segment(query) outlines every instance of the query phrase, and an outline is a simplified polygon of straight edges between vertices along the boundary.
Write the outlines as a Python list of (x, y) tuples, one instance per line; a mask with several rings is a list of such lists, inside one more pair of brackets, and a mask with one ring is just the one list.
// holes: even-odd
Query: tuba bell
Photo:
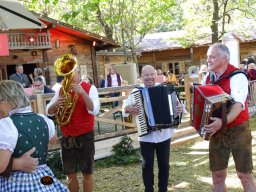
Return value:
[(71, 54), (65, 54), (57, 59), (54, 64), (54, 69), (57, 74), (57, 75), (64, 76), (64, 79), (62, 83), (62, 86), (60, 90), (59, 96), (64, 98), (64, 103), (63, 107), (59, 108), (55, 115), (56, 121), (60, 126), (64, 126), (68, 124), (69, 123), (78, 99), (78, 95), (76, 92), (72, 98), (71, 92), (71, 88), (73, 84), (74, 71), (77, 66), (77, 59)]

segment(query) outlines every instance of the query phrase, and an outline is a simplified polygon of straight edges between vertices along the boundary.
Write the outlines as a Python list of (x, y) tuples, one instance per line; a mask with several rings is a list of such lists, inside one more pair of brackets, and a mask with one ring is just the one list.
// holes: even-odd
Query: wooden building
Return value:
[(53, 85), (56, 81), (56, 75), (53, 66), (57, 58), (65, 54), (70, 53), (74, 54), (77, 58), (78, 62), (83, 74), (88, 76), (97, 82), (98, 74), (98, 69), (96, 55), (96, 51), (110, 49), (118, 46), (114, 41), (93, 33), (53, 19), (45, 16), (34, 14), (44, 25), (44, 28), (36, 29), (30, 28), (24, 30), (23, 28), (12, 30), (13, 29), (5, 30), (0, 26), (0, 35), (4, 35), (8, 37), (8, 54), (0, 56), (0, 80), (7, 79), (11, 74), (15, 73), (15, 64), (23, 64), (25, 74), (33, 73), (34, 68), (37, 67), (44, 69), (46, 80), (48, 85)]
[[(149, 64), (153, 65), (157, 69), (161, 69), (164, 71), (170, 71), (178, 76), (182, 74), (187, 74), (189, 66), (195, 65), (199, 66), (203, 64), (207, 64), (206, 59), (206, 54), (209, 47), (211, 43), (208, 39), (199, 40), (195, 45), (187, 48), (183, 48), (178, 41), (170, 40), (170, 38), (176, 36), (178, 32), (163, 32), (159, 33), (153, 34), (148, 34), (144, 37), (142, 41), (138, 47), (138, 62), (140, 70), (144, 65)], [(101, 51), (97, 53), (98, 61), (100, 65), (100, 69), (104, 69), (104, 66), (111, 64), (118, 64), (123, 63), (124, 59), (124, 54), (121, 52), (111, 52)], [(256, 55), (256, 39), (252, 37), (251, 39), (244, 39), (240, 43), (240, 61), (247, 58), (248, 54)], [(130, 57), (128, 54), (128, 58)]]

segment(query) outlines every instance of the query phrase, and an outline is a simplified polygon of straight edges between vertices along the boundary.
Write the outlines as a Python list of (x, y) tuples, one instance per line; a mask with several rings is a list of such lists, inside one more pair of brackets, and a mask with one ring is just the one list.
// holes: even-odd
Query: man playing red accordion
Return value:
[(256, 192), (256, 187), (253, 178), (252, 171), (253, 167), (252, 158), (252, 147), (251, 143), (252, 139), (251, 132), (248, 121), (249, 117), (247, 104), (248, 86), (248, 81), (246, 77), (243, 73), (235, 73), (238, 69), (229, 63), (230, 57), (229, 49), (224, 44), (216, 43), (209, 47), (207, 54), (207, 60), (209, 69), (211, 72), (202, 80), (202, 84), (214, 84), (219, 86), (234, 99), (235, 103), (231, 107), (230, 111), (227, 115), (227, 124), (220, 134), (215, 134), (222, 126), (223, 122), (221, 118), (211, 117), (212, 123), (205, 126), (205, 131), (211, 135), (209, 146), (209, 154), (210, 168), (212, 172), (213, 188), (213, 192), (226, 192), (227, 190), (225, 183), (230, 152), (232, 153), (234, 160), (237, 174), (242, 184), (245, 192)]

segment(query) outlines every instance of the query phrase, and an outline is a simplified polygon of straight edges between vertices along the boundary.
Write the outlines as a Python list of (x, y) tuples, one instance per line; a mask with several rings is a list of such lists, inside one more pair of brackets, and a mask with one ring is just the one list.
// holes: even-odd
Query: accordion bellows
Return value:
[(139, 114), (136, 118), (136, 120), (139, 136), (143, 136), (150, 133), (152, 131), (168, 128), (170, 128), (174, 125), (178, 125), (180, 123), (179, 114), (177, 114), (176, 109), (177, 103), (179, 102), (176, 91), (175, 87), (171, 85), (161, 85), (152, 87), (144, 88), (140, 89), (132, 93), (134, 102), (136, 103), (136, 106), (139, 110)]
[(222, 107), (224, 103), (229, 109), (231, 99), (230, 95), (226, 93), (217, 85), (193, 85), (192, 88), (192, 92), (191, 113), (191, 122), (192, 126), (196, 129), (201, 137), (206, 140), (209, 140), (209, 136), (210, 135), (205, 132), (205, 125), (209, 124), (211, 123), (210, 118), (211, 117), (221, 117), (222, 113)]

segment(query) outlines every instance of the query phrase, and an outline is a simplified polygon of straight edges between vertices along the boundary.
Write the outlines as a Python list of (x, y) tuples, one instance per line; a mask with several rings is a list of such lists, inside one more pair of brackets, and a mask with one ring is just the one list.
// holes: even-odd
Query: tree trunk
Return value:
[(136, 64), (136, 69), (138, 77), (139, 75), (139, 69), (137, 57), (136, 53), (136, 49), (135, 48), (131, 48), (132, 59), (135, 64)]
[(213, 8), (214, 6), (212, 21), (211, 29), (212, 31), (212, 43), (214, 43), (218, 42), (218, 29), (219, 13), (219, 9), (218, 0), (213, 0)]

